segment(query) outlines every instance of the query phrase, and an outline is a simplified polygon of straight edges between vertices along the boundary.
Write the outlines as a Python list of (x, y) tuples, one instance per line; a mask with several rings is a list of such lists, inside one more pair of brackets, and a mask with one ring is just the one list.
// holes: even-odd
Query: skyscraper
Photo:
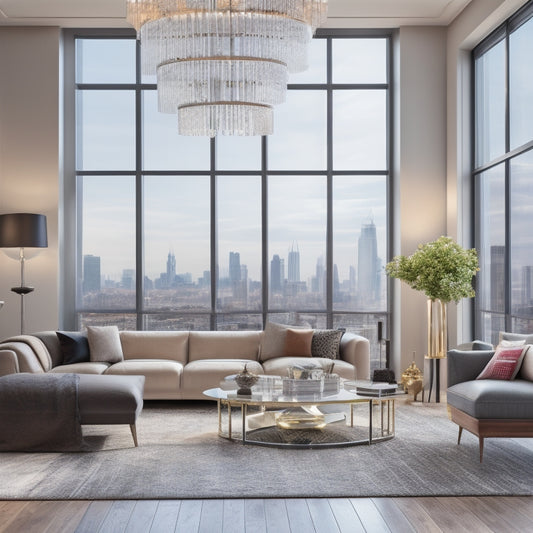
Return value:
[(494, 312), (505, 312), (505, 246), (501, 245), (492, 245), (490, 249), (490, 310)]
[(84, 255), (83, 260), (83, 282), (82, 286), (84, 295), (90, 292), (99, 292), (101, 289), (101, 260), (99, 256), (89, 255)]
[(236, 282), (241, 280), (241, 275), (240, 254), (237, 252), (233, 252), (229, 251), (229, 276), (231, 282)]
[(364, 224), (362, 226), (358, 242), (358, 281), (357, 286), (361, 304), (370, 303), (374, 303), (378, 301), (380, 297), (381, 280), (380, 273), (380, 261), (377, 255), (377, 244), (376, 227), (371, 219), (370, 223)]
[(294, 242), (288, 254), (288, 282), (300, 282), (300, 257), (299, 250), (296, 244), (296, 251)]
[(175, 256), (173, 252), (169, 251), (167, 259), (166, 270), (167, 277), (166, 280), (169, 287), (174, 286), (176, 279), (176, 261)]
[(282, 261), (277, 254), (272, 257), (270, 268), (271, 269), (270, 276), (270, 286), (271, 292), (281, 292), (283, 284), (282, 271)]

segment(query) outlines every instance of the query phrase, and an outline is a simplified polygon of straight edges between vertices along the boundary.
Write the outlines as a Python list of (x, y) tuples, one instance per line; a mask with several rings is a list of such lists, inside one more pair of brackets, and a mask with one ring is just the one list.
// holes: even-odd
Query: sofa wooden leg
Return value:
[(479, 445), (480, 459), (480, 463), (481, 463), (483, 459), (483, 455), (484, 439), (483, 437), (479, 437)]
[(132, 435), (134, 442), (135, 447), (138, 447), (138, 442), (137, 438), (136, 425), (134, 424), (130, 424), (130, 427)]
[(463, 429), (460, 425), (459, 428), (457, 444), (459, 445), (460, 443)]

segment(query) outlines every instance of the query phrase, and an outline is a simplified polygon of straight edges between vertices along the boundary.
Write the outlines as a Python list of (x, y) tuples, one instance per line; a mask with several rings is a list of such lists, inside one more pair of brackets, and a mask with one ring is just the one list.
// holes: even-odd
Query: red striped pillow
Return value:
[(526, 352), (530, 346), (508, 347), (502, 347), (498, 346), (494, 355), (476, 379), (485, 379), (508, 380), (514, 379), (519, 370)]

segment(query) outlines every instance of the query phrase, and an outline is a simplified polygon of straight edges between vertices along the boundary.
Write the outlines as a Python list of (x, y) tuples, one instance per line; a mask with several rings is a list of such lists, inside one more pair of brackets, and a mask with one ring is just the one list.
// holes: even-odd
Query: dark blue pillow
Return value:
[(63, 364), (71, 364), (90, 361), (90, 351), (87, 337), (84, 333), (72, 332), (63, 332), (57, 331), (56, 334), (59, 341), (63, 358)]

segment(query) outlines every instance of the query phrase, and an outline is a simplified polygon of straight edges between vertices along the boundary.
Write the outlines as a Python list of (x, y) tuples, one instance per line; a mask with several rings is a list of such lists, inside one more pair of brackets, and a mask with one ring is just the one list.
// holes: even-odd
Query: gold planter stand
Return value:
[(428, 321), (428, 347), (427, 358), (445, 358), (447, 350), (447, 322), (446, 303), (445, 303), (438, 299), (427, 299)]
[(428, 351), (425, 358), (429, 360), (430, 370), (430, 377), (428, 401), (431, 401), (431, 397), (434, 381), (435, 379), (435, 401), (440, 403), (440, 361), (446, 358), (447, 348), (447, 314), (446, 303), (438, 299), (427, 299), (428, 321)]

